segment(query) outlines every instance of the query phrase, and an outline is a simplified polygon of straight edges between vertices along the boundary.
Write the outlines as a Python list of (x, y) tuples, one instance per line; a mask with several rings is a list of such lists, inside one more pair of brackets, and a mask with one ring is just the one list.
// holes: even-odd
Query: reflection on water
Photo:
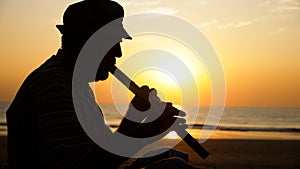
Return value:
[(170, 132), (163, 138), (168, 139), (179, 139), (180, 138), (175, 131), (172, 131)]
[[(198, 139), (205, 138), (211, 132), (213, 132), (211, 139), (260, 139), (294, 139), (300, 140), (300, 109), (274, 108), (254, 108), (232, 107), (226, 107), (221, 120), (219, 124), (215, 124), (208, 126), (205, 122), (209, 108), (207, 107), (200, 107), (195, 123), (190, 123), (191, 112), (186, 111), (187, 114), (186, 119), (192, 129), (188, 129), (188, 132), (194, 137)], [(101, 104), (100, 106), (104, 115), (106, 124), (111, 126), (112, 131), (115, 131), (122, 119), (128, 105), (124, 105), (124, 109), (123, 112), (119, 112), (113, 104)], [(8, 102), (0, 102), (0, 132), (6, 133), (6, 124), (5, 113), (10, 103)], [(177, 139), (179, 138), (175, 132), (171, 132), (164, 138), (169, 139)], [(216, 126), (217, 130), (214, 131), (210, 130), (201, 130), (204, 125), (209, 128)], [(181, 110), (181, 105), (172, 105), (177, 108)]]

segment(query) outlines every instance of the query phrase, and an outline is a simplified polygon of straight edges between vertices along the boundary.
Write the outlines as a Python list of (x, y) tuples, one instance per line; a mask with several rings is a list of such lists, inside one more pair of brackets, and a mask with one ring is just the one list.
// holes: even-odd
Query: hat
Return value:
[[(124, 17), (124, 11), (122, 6), (116, 2), (108, 0), (86, 0), (75, 3), (69, 6), (64, 13), (63, 18), (63, 25), (56, 25), (62, 35), (69, 32), (89, 32), (93, 33), (103, 26), (116, 19)], [(121, 35), (123, 39), (124, 38), (128, 39), (132, 39), (125, 29), (124, 29), (122, 24), (116, 29), (112, 31), (117, 31), (116, 33)]]

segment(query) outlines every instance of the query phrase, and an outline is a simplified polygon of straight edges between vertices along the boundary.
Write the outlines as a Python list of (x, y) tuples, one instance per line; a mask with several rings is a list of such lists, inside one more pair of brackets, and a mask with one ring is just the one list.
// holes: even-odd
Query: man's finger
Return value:
[(186, 115), (186, 113), (185, 112), (180, 110), (178, 114), (178, 116), (183, 117), (187, 116)]
[(145, 91), (147, 93), (149, 93), (150, 88), (146, 85), (142, 86), (141, 89)]

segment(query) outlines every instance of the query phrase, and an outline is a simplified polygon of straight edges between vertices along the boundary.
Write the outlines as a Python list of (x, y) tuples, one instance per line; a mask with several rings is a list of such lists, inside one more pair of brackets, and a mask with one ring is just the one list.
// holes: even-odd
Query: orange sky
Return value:
[[(225, 1), (219, 0), (188, 0), (184, 1), (160, 0), (147, 1), (137, 0), (118, 0), (125, 8), (126, 15), (130, 15), (145, 12), (157, 12), (172, 15), (185, 20), (195, 26), (208, 38), (215, 48), (222, 63), (226, 77), (227, 95), (226, 106), (288, 107), (300, 107), (300, 51), (299, 47), (300, 41), (300, 2), (296, 0), (229, 0)], [(27, 0), (1, 0), (0, 5), (0, 24), (1, 28), (0, 35), (0, 101), (11, 101), (25, 77), (49, 57), (56, 52), (60, 45), (60, 35), (54, 25), (62, 23), (62, 16), (67, 5), (77, 1), (71, 0), (52, 1), (48, 0), (39, 1)], [(199, 85), (203, 105), (209, 104), (210, 94), (209, 80), (204, 73)], [(176, 103), (179, 99), (178, 89), (167, 91), (161, 83), (152, 79), (151, 86), (161, 89), (168, 98)], [(131, 42), (123, 42), (122, 47), (125, 56), (136, 49), (132, 46), (137, 45), (138, 40)], [(109, 82), (98, 82), (96, 91), (111, 91)], [(104, 96), (98, 96), (99, 102), (111, 102), (109, 94)], [(150, 84), (142, 77), (138, 82)]]

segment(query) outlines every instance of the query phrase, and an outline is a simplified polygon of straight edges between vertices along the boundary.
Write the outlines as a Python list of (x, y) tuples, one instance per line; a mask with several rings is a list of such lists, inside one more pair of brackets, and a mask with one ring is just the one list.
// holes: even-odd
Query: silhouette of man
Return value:
[[(52, 56), (44, 63), (30, 74), (25, 80), (16, 95), (7, 112), (8, 140), (8, 165), (10, 169), (50, 169), (103, 168), (100, 166), (105, 166), (105, 168), (117, 168), (129, 158), (111, 153), (97, 145), (85, 132), (79, 122), (75, 112), (72, 96), (72, 77), (76, 60), (83, 46), (91, 35), (100, 28), (111, 21), (124, 16), (123, 8), (117, 3), (109, 0), (86, 0), (70, 5), (64, 13), (63, 21), (64, 25), (56, 25), (62, 35), (62, 47), (58, 50), (57, 54)], [(179, 111), (168, 104), (163, 113), (158, 119), (146, 125), (131, 121), (125, 118), (122, 121), (117, 131), (125, 135), (132, 137), (149, 137), (160, 133), (164, 133), (174, 122)], [(119, 42), (109, 50), (99, 66), (95, 79), (91, 79), (85, 83), (96, 81), (108, 79), (109, 71), (114, 64), (117, 58), (122, 56), (121, 48)], [(132, 105), (138, 109), (145, 110), (150, 106), (135, 97), (132, 101)], [(88, 100), (90, 104), (97, 105), (90, 89), (86, 91), (82, 91), (84, 100)], [(123, 33), (120, 42), (124, 39), (131, 39), (122, 26)], [(144, 85), (143, 90), (148, 94), (154, 90)], [(177, 168), (185, 166), (183, 161), (178, 163), (178, 159), (170, 161), (177, 162)], [(111, 131), (104, 127), (102, 132), (110, 135), (114, 135)], [(184, 120), (180, 120), (177, 126), (186, 127)], [(133, 167), (146, 167), (140, 163)], [(130, 107), (126, 115), (131, 115)], [(98, 121), (105, 127), (104, 121)], [(143, 147), (138, 147), (133, 153), (137, 151)], [(186, 165), (187, 169), (193, 167)]]

